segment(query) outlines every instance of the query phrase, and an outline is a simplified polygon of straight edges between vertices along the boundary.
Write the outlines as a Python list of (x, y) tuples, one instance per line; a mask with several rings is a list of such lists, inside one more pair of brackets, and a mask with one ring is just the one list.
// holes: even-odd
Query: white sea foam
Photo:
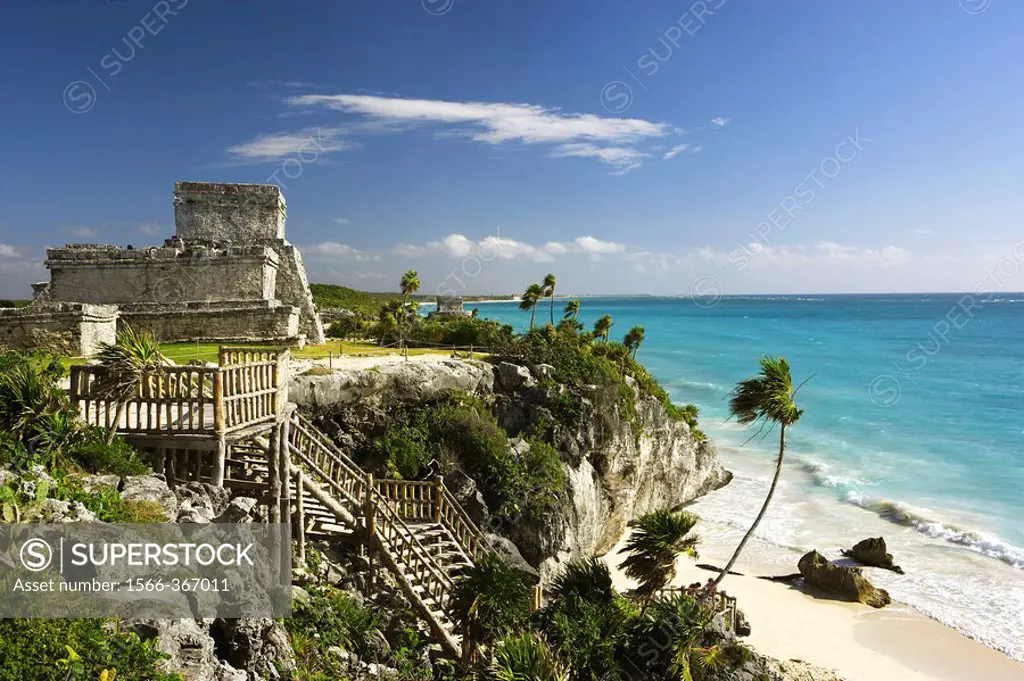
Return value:
[(1015, 546), (995, 535), (963, 528), (930, 518), (928, 511), (895, 501), (871, 498), (851, 489), (846, 496), (847, 502), (878, 514), (882, 518), (899, 525), (910, 527), (926, 536), (960, 546), (989, 557), (997, 559), (1015, 568), (1024, 568), (1024, 549)]

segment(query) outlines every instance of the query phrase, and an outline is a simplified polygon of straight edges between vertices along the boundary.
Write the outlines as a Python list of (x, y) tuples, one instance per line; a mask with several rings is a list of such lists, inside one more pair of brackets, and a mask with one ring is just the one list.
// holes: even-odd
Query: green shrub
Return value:
[(116, 681), (180, 681), (179, 675), (158, 672), (156, 664), (167, 656), (155, 650), (154, 640), (141, 640), (137, 634), (124, 631), (115, 620), (87, 619), (0, 619), (0, 679), (23, 681), (54, 681), (67, 678), (97, 680), (104, 670), (116, 670)]
[(499, 681), (566, 681), (569, 677), (569, 671), (544, 639), (537, 634), (526, 632), (504, 638), (495, 644), (492, 665), (494, 677)]
[(468, 632), (471, 645), (486, 644), (523, 628), (529, 617), (529, 588), (523, 576), (494, 553), (483, 553), (474, 566), (457, 582), (450, 606), (452, 614), (460, 632)]
[(94, 428), (90, 428), (82, 444), (77, 446), (71, 453), (72, 460), (87, 472), (99, 474), (114, 474), (122, 477), (149, 473), (151, 469), (140, 457), (137, 451), (119, 437), (108, 444), (101, 430)]
[(157, 502), (147, 501), (124, 500), (114, 488), (101, 487), (94, 491), (86, 491), (79, 480), (72, 477), (64, 476), (58, 478), (56, 488), (51, 492), (50, 497), (65, 501), (80, 502), (89, 510), (96, 514), (99, 521), (113, 523), (153, 523), (166, 522), (168, 519), (162, 507)]
[(299, 681), (330, 681), (344, 677), (345, 670), (337, 659), (327, 653), (325, 649), (334, 646), (351, 652), (371, 631), (379, 626), (380, 618), (377, 613), (361, 605), (346, 593), (329, 587), (309, 590), (309, 601), (294, 607), (292, 617), (284, 620), (284, 626), (289, 635), (298, 666), (295, 677)]

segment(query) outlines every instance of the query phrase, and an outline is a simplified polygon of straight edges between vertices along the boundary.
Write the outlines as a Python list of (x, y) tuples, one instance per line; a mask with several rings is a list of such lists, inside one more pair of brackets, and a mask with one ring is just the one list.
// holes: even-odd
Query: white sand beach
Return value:
[[(835, 600), (823, 592), (812, 593), (786, 584), (759, 579), (754, 575), (776, 575), (779, 571), (756, 563), (756, 547), (750, 546), (747, 561), (742, 555), (735, 569), (745, 576), (727, 576), (721, 588), (735, 598), (752, 626), (752, 634), (745, 641), (760, 652), (782, 660), (797, 659), (836, 671), (846, 681), (1020, 681), (1024, 680), (1024, 668), (1000, 652), (991, 649), (898, 603), (879, 611), (865, 605)], [(713, 536), (703, 533), (700, 564), (724, 565), (734, 546), (715, 542)], [(684, 557), (680, 562), (676, 586), (706, 581), (713, 573), (696, 567), (693, 560)], [(628, 591), (634, 584), (617, 568), (623, 557), (619, 555), (621, 544), (604, 558), (611, 568), (617, 588)]]

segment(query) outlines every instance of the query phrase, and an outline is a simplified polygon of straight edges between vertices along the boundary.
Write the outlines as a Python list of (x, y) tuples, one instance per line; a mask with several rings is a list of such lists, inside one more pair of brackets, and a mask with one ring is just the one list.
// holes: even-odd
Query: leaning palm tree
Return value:
[(714, 582), (715, 587), (721, 583), (735, 563), (746, 544), (765, 515), (778, 483), (784, 461), (786, 428), (797, 423), (804, 412), (796, 406), (794, 398), (799, 386), (794, 390), (789, 363), (785, 358), (765, 355), (760, 361), (761, 372), (758, 376), (739, 382), (730, 399), (730, 412), (740, 424), (749, 425), (758, 424), (765, 433), (777, 425), (780, 429), (779, 450), (774, 477), (761, 510), (735, 550), (732, 556)]
[(645, 328), (642, 326), (634, 326), (624, 337), (623, 343), (631, 352), (633, 359), (635, 359), (639, 347), (645, 339)]
[(630, 554), (621, 565), (627, 576), (639, 583), (634, 593), (640, 598), (646, 609), (655, 595), (672, 581), (676, 572), (676, 559), (681, 552), (695, 558), (699, 557), (696, 547), (700, 540), (699, 536), (689, 534), (699, 519), (690, 513), (679, 511), (657, 510), (644, 515), (628, 524), (632, 531), (630, 538), (621, 552)]
[(572, 319), (574, 322), (577, 318), (580, 310), (580, 300), (569, 300), (564, 309), (563, 319)]
[[(150, 333), (144, 331), (136, 332), (129, 326), (118, 332), (114, 343), (102, 343), (96, 356), (103, 370), (98, 380), (97, 394), (108, 402), (108, 421), (111, 425), (107, 433), (106, 441), (109, 445), (114, 439), (122, 415), (128, 403), (137, 393), (141, 385), (152, 376), (158, 374), (167, 363), (167, 359), (159, 350), (158, 345)], [(112, 402), (116, 404), (116, 411), (112, 420), (109, 419), (109, 406)]]
[(420, 281), (416, 270), (409, 270), (402, 275), (400, 282), (400, 288), (402, 296), (402, 308), (401, 313), (398, 318), (400, 342), (405, 352), (406, 359), (408, 358), (408, 354), (406, 346), (404, 330), (404, 319), (409, 297), (420, 289)]
[(550, 322), (551, 326), (554, 326), (554, 301), (556, 285), (556, 277), (553, 273), (549, 273), (543, 278), (542, 287), (545, 295), (550, 298)]
[(530, 284), (523, 294), (519, 307), (522, 311), (531, 310), (530, 330), (534, 330), (535, 320), (536, 307), (540, 301), (544, 296), (544, 289), (538, 284)]
[(595, 322), (594, 329), (594, 336), (602, 339), (607, 343), (610, 330), (613, 324), (612, 318), (609, 314), (605, 314)]

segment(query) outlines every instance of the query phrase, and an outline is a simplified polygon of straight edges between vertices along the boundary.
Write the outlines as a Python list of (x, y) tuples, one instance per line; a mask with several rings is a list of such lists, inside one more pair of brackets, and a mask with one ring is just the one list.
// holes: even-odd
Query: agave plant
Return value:
[(568, 681), (569, 671), (541, 635), (533, 633), (523, 633), (502, 639), (495, 644), (490, 671), (492, 677), (500, 681)]
[(3, 370), (0, 374), (0, 428), (10, 433), (16, 441), (23, 443), (30, 451), (35, 450), (35, 440), (43, 423), (49, 418), (66, 412), (70, 406), (66, 393), (56, 384), (59, 373), (54, 371), (48, 359), (28, 356), (19, 356), (5, 363)]
[(571, 562), (561, 571), (552, 584), (551, 591), (553, 598), (560, 600), (566, 600), (574, 598), (597, 603), (607, 603), (612, 601), (616, 595), (609, 569), (605, 562), (591, 558)]
[(111, 443), (115, 437), (118, 425), (128, 403), (138, 392), (140, 386), (150, 377), (158, 373), (167, 363), (167, 359), (159, 350), (158, 345), (149, 332), (136, 332), (130, 327), (126, 327), (118, 332), (115, 343), (102, 343), (96, 356), (104, 370), (99, 379), (97, 395), (111, 403), (116, 404), (116, 411), (111, 422), (112, 426), (107, 433), (107, 444)]
[(679, 553), (685, 553), (694, 558), (698, 557), (697, 546), (700, 540), (698, 536), (689, 534), (698, 521), (697, 517), (686, 512), (674, 512), (666, 510), (658, 510), (646, 514), (631, 522), (629, 526), (633, 530), (622, 552), (630, 554), (621, 565), (628, 577), (637, 581), (639, 585), (634, 592), (646, 606), (656, 594), (671, 582), (676, 572), (675, 564)]

